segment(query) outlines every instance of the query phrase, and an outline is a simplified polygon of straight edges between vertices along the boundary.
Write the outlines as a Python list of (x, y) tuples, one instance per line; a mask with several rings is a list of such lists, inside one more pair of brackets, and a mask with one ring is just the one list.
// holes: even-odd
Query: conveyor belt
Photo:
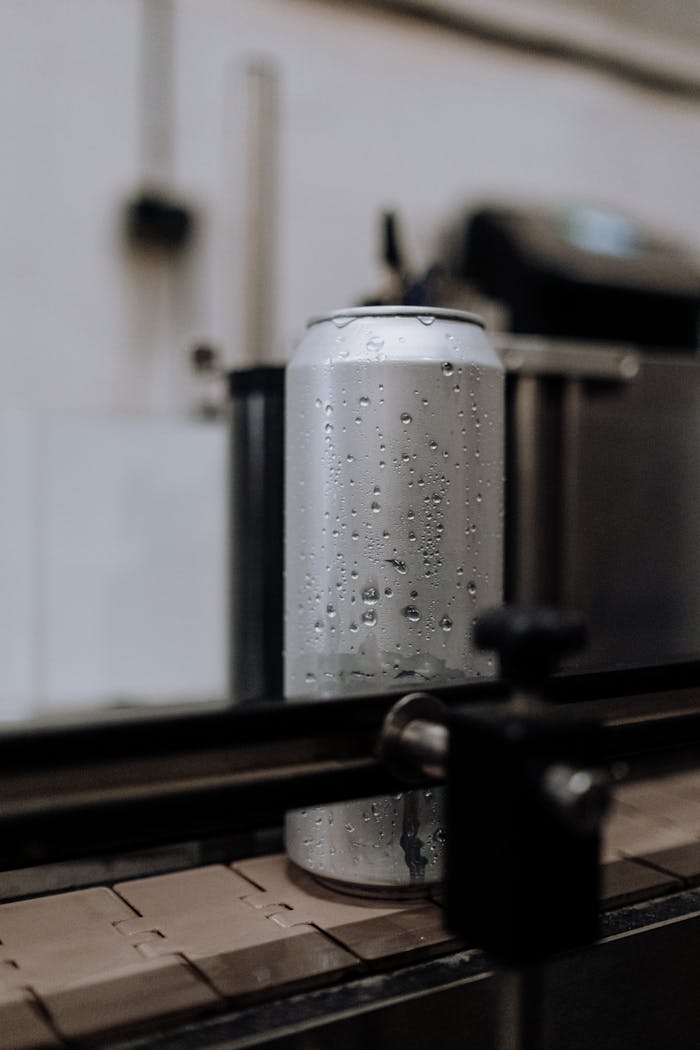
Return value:
[[(0, 905), (0, 1050), (35, 1050), (79, 1044), (103, 1045), (128, 1033), (288, 995), (340, 981), (353, 980), (463, 948), (445, 929), (439, 899), (394, 903), (361, 899), (334, 894), (291, 866), (280, 854), (116, 883), (112, 888), (97, 887)], [(684, 774), (658, 782), (617, 787), (604, 842), (602, 905), (605, 909), (667, 895), (700, 883), (700, 775)]]

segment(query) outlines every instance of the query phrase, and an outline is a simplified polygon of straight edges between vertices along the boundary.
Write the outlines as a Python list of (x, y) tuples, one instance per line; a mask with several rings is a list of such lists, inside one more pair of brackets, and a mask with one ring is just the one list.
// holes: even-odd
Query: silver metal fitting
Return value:
[(407, 784), (419, 784), (427, 780), (440, 780), (445, 779), (449, 733), (447, 726), (447, 709), (438, 699), (428, 693), (413, 693), (405, 696), (392, 707), (385, 719), (378, 747), (378, 756), (387, 766), (394, 775)]

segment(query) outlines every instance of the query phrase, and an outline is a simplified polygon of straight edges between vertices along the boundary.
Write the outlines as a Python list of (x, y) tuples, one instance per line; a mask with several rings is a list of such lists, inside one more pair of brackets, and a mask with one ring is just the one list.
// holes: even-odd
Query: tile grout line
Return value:
[(691, 888), (690, 880), (684, 876), (650, 860), (641, 856), (626, 856), (624, 859), (641, 867), (675, 879), (679, 881), (683, 889)]
[(37, 1013), (46, 1024), (60, 1047), (71, 1047), (76, 1046), (74, 1042), (69, 1040), (61, 1033), (49, 1008), (42, 998), (39, 992), (31, 985), (28, 985), (23, 988), (29, 994), (31, 1003)]
[[(222, 1004), (222, 1008), (231, 1005), (231, 999), (223, 995), (204, 972), (198, 969), (195, 962), (189, 959), (185, 954), (178, 952), (174, 952), (171, 957), (177, 959), (183, 963), (188, 971), (198, 980), (203, 984), (215, 995), (218, 1002)], [(168, 956), (161, 956), (162, 960)]]

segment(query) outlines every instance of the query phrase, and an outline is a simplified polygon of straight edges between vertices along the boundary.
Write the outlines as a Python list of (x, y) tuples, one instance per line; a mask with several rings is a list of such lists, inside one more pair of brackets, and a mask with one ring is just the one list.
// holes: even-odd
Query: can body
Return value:
[[(470, 633), (479, 610), (501, 603), (503, 490), (503, 372), (477, 320), (455, 311), (381, 307), (342, 312), (312, 323), (287, 371), (286, 414), (285, 631), (285, 694), (290, 699), (426, 689), (492, 673), (492, 659), (473, 650)], [(439, 789), (296, 811), (287, 815), (286, 840), (289, 856), (303, 868), (359, 892), (422, 892), (441, 878), (445, 838)]]

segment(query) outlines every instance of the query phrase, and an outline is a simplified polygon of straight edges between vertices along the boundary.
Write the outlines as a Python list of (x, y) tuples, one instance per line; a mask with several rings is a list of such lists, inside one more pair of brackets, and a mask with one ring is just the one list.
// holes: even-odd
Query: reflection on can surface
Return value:
[[(454, 311), (381, 307), (346, 311), (312, 322), (287, 372), (286, 499), (285, 695), (289, 698), (335, 697), (382, 691), (424, 689), (492, 673), (492, 660), (471, 647), (471, 629), (477, 613), (501, 601), (503, 482), (503, 372), (476, 318)], [(303, 868), (361, 891), (422, 892), (441, 877), (445, 835), (441, 818), (441, 790), (429, 790), (292, 812), (287, 817), (286, 839), (289, 856)]]

